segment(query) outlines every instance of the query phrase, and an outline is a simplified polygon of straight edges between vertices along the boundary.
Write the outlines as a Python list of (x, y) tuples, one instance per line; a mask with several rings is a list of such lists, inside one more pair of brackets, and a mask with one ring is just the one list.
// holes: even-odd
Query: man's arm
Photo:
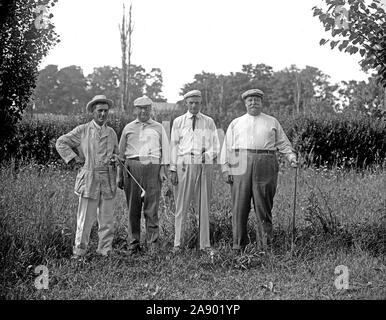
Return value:
[(220, 144), (217, 129), (215, 123), (213, 119), (210, 119), (208, 127), (209, 127), (210, 132), (206, 133), (211, 135), (210, 136), (210, 142), (209, 148), (205, 151), (204, 155), (205, 159), (205, 163), (209, 163), (211, 164), (215, 163), (216, 160), (220, 151)]
[(276, 119), (276, 138), (275, 147), (277, 147), (280, 153), (284, 154), (289, 162), (290, 162), (291, 166), (296, 167), (297, 165), (297, 157), (291, 144), (288, 138), (279, 122)]
[[(123, 161), (124, 158), (125, 160), (125, 154), (124, 154), (126, 147), (127, 140), (126, 133), (126, 127), (125, 127), (122, 132), (118, 146), (118, 148), (117, 153), (120, 160)], [(122, 166), (118, 163), (117, 172), (117, 182), (118, 188), (123, 189), (123, 178), (124, 180), (123, 174), (123, 170)]]
[(163, 126), (161, 124), (161, 161), (160, 176), (160, 180), (163, 181), (167, 180), (167, 167), (169, 166), (170, 162), (170, 147), (168, 137), (165, 130)]
[(171, 182), (173, 185), (177, 185), (178, 183), (177, 168), (177, 151), (179, 140), (179, 126), (178, 119), (175, 119), (173, 123), (171, 134), (170, 149), (170, 166), (171, 178)]
[(233, 181), (233, 177), (230, 173), (229, 160), (230, 148), (232, 147), (233, 127), (232, 123), (231, 123), (228, 128), (226, 133), (221, 151), (220, 158), (220, 163), (222, 167), (223, 176), (226, 183), (232, 183)]
[(79, 157), (72, 149), (80, 146), (82, 136), (84, 129), (84, 125), (80, 125), (75, 128), (70, 132), (59, 137), (56, 142), (56, 149), (59, 154), (62, 158), (67, 164), (74, 159), (77, 163), (82, 161)]
[(176, 171), (177, 169), (177, 152), (179, 140), (179, 126), (178, 119), (175, 119), (172, 128), (171, 132), (170, 151), (170, 171)]

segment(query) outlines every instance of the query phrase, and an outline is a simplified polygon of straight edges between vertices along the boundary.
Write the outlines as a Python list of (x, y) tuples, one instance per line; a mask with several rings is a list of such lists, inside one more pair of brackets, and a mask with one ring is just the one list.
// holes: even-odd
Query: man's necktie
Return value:
[(197, 116), (196, 118), (196, 115), (193, 115), (192, 118), (192, 126), (193, 132), (195, 130), (196, 120)]

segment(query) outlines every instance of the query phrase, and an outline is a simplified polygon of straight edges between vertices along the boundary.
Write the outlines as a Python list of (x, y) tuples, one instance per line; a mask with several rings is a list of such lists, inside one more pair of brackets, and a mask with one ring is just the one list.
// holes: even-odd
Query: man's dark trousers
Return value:
[(156, 163), (148, 163), (137, 160), (126, 159), (125, 165), (138, 182), (146, 191), (145, 197), (141, 200), (141, 190), (131, 177), (124, 170), (124, 186), (129, 214), (129, 249), (134, 250), (139, 249), (140, 245), (141, 222), (141, 218), (142, 204), (143, 208), (146, 226), (146, 242), (151, 247), (157, 246), (159, 237), (159, 225), (158, 212), (161, 189), (161, 183), (159, 178), (160, 164)]
[(233, 249), (244, 249), (248, 242), (247, 222), (251, 206), (251, 198), (253, 200), (257, 221), (256, 231), (257, 239), (257, 244), (260, 249), (265, 250), (267, 243), (271, 244), (273, 232), (272, 221), (272, 209), (274, 196), (276, 192), (278, 173), (278, 162), (275, 154), (253, 153), (248, 151), (247, 156), (247, 163), (245, 173), (233, 176), (233, 184), (231, 185), (232, 207)]

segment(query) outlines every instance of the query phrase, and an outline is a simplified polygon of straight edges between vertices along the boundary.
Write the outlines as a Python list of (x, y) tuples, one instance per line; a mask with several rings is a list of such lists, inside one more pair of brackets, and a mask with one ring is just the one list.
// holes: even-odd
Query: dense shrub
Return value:
[[(293, 145), (301, 154), (308, 164), (359, 168), (384, 162), (386, 154), (386, 121), (363, 116), (359, 117), (349, 117), (341, 115), (335, 115), (286, 117), (276, 116), (282, 125)], [(24, 120), (19, 124), (17, 134), (4, 145), (0, 147), (0, 161), (13, 159), (22, 160), (33, 160), (40, 164), (59, 161), (60, 158), (55, 149), (55, 141), (61, 135), (69, 131), (77, 125), (91, 119), (86, 116), (74, 117), (59, 121), (54, 119), (36, 120)], [(116, 132), (119, 138), (125, 125), (132, 120), (124, 114), (111, 114), (109, 124)], [(164, 112), (158, 112), (154, 117), (158, 122), (169, 121), (171, 126), (173, 121), (179, 114)], [(232, 119), (223, 119), (223, 124), (217, 123), (218, 127), (226, 130), (226, 126)]]
[(342, 115), (332, 115), (334, 116), (320, 117), (310, 116), (297, 118), (291, 121), (284, 121), (286, 132), (296, 148), (306, 160), (308, 164), (344, 167), (363, 168), (376, 164), (382, 164), (386, 156), (386, 121), (369, 117), (352, 117), (348, 118)]

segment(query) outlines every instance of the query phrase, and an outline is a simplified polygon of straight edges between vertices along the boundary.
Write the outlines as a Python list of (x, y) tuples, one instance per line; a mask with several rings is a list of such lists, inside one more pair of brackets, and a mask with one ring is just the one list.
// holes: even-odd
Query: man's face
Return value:
[(251, 116), (256, 116), (260, 114), (262, 107), (262, 98), (257, 96), (250, 96), (245, 99), (245, 104), (248, 114), (253, 115)]
[(145, 122), (149, 120), (150, 119), (151, 111), (151, 107), (149, 104), (148, 106), (144, 106), (136, 107), (136, 111), (137, 117), (141, 122)]
[(93, 118), (96, 123), (101, 126), (105, 124), (106, 123), (109, 110), (109, 106), (106, 104), (98, 104), (94, 106), (93, 114)]
[(201, 110), (201, 105), (202, 99), (199, 97), (188, 97), (186, 100), (186, 104), (188, 108), (189, 112), (195, 115)]

